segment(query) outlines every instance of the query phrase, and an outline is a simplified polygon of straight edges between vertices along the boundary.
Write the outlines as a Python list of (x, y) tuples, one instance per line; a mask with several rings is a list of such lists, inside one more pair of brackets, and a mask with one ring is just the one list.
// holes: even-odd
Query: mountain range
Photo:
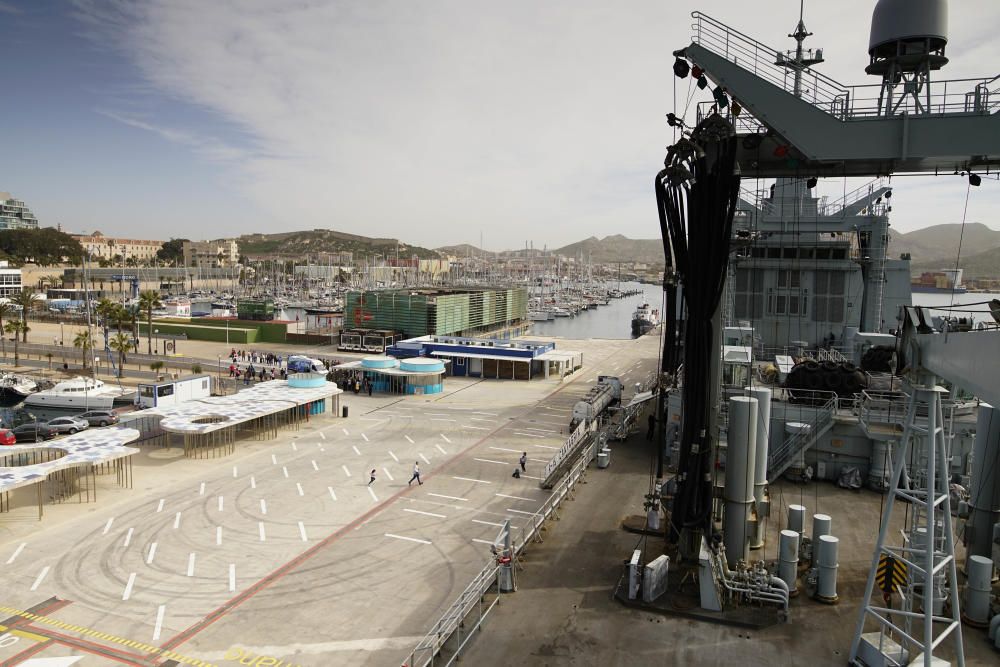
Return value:
[[(910, 253), (912, 271), (916, 274), (925, 271), (935, 271), (956, 266), (956, 260), (959, 267), (964, 269), (964, 278), (989, 278), (1000, 277), (1000, 231), (994, 230), (981, 223), (967, 223), (963, 231), (960, 224), (940, 224), (906, 233), (890, 232), (890, 257), (897, 257), (902, 253)], [(959, 256), (959, 243), (962, 251)]]

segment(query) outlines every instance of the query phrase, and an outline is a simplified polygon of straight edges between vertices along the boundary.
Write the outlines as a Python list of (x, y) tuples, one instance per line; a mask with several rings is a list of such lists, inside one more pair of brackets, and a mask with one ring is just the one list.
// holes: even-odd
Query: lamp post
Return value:
[(154, 354), (159, 354), (159, 339), (158, 335), (159, 333), (158, 329), (154, 329), (154, 341), (155, 339), (154, 348)]

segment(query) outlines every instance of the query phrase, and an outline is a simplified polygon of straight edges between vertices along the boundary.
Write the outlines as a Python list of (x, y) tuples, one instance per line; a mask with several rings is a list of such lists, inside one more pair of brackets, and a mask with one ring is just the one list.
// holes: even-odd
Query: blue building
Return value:
[(557, 351), (555, 343), (551, 341), (475, 338), (452, 336), (423, 336), (399, 342), (387, 349), (387, 354), (400, 358), (425, 357), (446, 360), (448, 373), (453, 376), (495, 379), (516, 379), (529, 380), (535, 378), (563, 377), (583, 367), (583, 356), (581, 352)]

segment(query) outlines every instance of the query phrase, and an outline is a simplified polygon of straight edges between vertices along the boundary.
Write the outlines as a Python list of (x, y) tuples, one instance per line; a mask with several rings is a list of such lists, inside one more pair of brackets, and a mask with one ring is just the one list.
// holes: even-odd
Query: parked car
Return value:
[(10, 429), (0, 428), (0, 445), (12, 445), (16, 444), (16, 437), (14, 433)]
[(91, 426), (107, 426), (111, 424), (117, 424), (119, 421), (119, 417), (115, 412), (107, 410), (92, 410), (78, 415), (77, 418), (84, 420)]
[(59, 433), (63, 433), (74, 434), (82, 430), (89, 428), (90, 424), (87, 420), (78, 417), (64, 416), (50, 420), (46, 425)]
[(23, 424), (14, 428), (13, 432), (16, 438), (17, 442), (37, 442), (55, 437), (56, 432), (45, 424), (32, 422)]

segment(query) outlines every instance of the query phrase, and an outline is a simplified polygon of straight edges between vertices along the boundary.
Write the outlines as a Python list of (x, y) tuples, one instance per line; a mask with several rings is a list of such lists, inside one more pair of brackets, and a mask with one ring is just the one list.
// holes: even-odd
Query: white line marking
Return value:
[(437, 444), (434, 446), (443, 454), (447, 455), (447, 452), (441, 445)]
[(492, 417), (498, 416), (496, 413), (480, 412), (476, 411), (478, 412), (471, 412), (471, 414), (494, 416)]
[(362, 433), (361, 435), (363, 439), (367, 442), (369, 441), (369, 439), (365, 433)]
[(526, 431), (531, 431), (545, 433), (555, 433), (558, 431), (551, 429), (544, 429), (532, 427), (520, 427)]
[(165, 613), (166, 605), (159, 605), (157, 611), (152, 639), (154, 642), (160, 640), (161, 631)]
[(122, 600), (126, 601), (130, 598), (136, 577), (136, 572), (129, 573), (130, 574), (123, 592), (122, 596)]
[(414, 440), (408, 435), (404, 435), (405, 438), (409, 443), (414, 444)]
[(156, 512), (159, 513), (163, 511), (165, 500), (160, 498), (157, 508)]
[(527, 498), (499, 493), (496, 493), (495, 496), (504, 498), (532, 502), (536, 500)]
[(206, 486), (205, 482), (200, 483), (199, 491), (199, 495), (204, 495)]
[(251, 476), (250, 481), (251, 487), (252, 489), (256, 489), (256, 484), (255, 477), (253, 476)]
[(180, 524), (181, 516), (181, 512), (177, 512), (175, 515), (175, 519), (173, 525), (173, 529), (178, 529)]
[(262, 542), (266, 541), (265, 527), (263, 522), (258, 522), (259, 540)]
[(292, 442), (291, 444), (293, 451), (298, 451), (297, 444), (298, 443)]
[(470, 417), (470, 420), (476, 421), (493, 422), (495, 423), (498, 420), (488, 418), (478, 417)]
[(538, 444), (532, 445), (535, 447), (553, 450), (558, 450), (559, 448), (554, 446), (550, 446)]
[(476, 483), (491, 484), (492, 482), (484, 480), (455, 476), (452, 477), (457, 480), (474, 482)]
[(427, 495), (442, 498), (464, 502), (468, 502), (468, 499), (464, 498), (447, 495), (428, 492)]
[(150, 546), (146, 560), (146, 564), (151, 564), (155, 556), (157, 546), (157, 542), (152, 542)]
[(342, 469), (343, 469), (347, 477), (351, 477), (351, 474), (349, 470), (346, 465), (342, 465)]
[(233, 477), (236, 478), (238, 477), (238, 470), (237, 466), (233, 466)]
[(287, 466), (282, 466), (283, 476), (286, 478), (290, 477), (287, 469)]
[(349, 431), (345, 428), (342, 428), (342, 430), (345, 436), (349, 436), (350, 435)]
[(441, 438), (443, 439), (450, 444), (452, 442), (447, 436), (442, 433), (440, 433)]
[(386, 476), (390, 481), (394, 481), (394, 478), (386, 467), (383, 467), (383, 470)]
[(486, 427), (481, 427), (469, 425), (462, 425), (462, 429), (463, 428), (478, 430), (490, 430)]
[(455, 419), (443, 418), (432, 418), (428, 421), (437, 422), (457, 422), (457, 420)]
[(128, 547), (131, 541), (133, 535), (134, 529), (130, 527), (128, 530), (123, 542), (123, 547)]
[(487, 447), (490, 449), (501, 451), (511, 452), (515, 453), (519, 453), (524, 450), (520, 450), (502, 447), (492, 446)]
[(275, 454), (271, 454), (271, 458), (272, 462), (273, 465), (277, 465), (277, 461), (276, 456)]
[(535, 476), (528, 475), (524, 473), (521, 473), (520, 477), (522, 478), (538, 480), (542, 480), (543, 478)]
[(388, 450), (388, 452), (393, 459), (394, 461), (398, 463), (399, 461), (398, 457), (390, 450)]
[(300, 483), (297, 482), (296, 485), (299, 496), (304, 496), (304, 491)]
[(188, 563), (187, 572), (186, 576), (190, 577), (194, 577), (194, 572), (196, 556), (196, 553), (192, 552), (189, 555)]
[(18, 557), (25, 547), (27, 543), (23, 541), (17, 548), (5, 563), (9, 565), (14, 562), (14, 560)]
[(493, 541), (480, 539), (478, 538), (472, 538), (473, 543), (474, 542), (481, 543), (491, 545), (495, 544)]
[(505, 462), (479, 458), (474, 458), (473, 460), (481, 462), (483, 462), (502, 465), (511, 465)]
[(219, 526), (216, 529), (216, 544), (217, 546), (221, 546), (222, 542), (222, 528), (223, 527)]
[(549, 436), (520, 432), (515, 431), (514, 434), (515, 435), (527, 437), (540, 438), (545, 438)]
[(432, 543), (428, 540), (403, 536), (387, 533), (383, 536), (392, 538), (420, 543), (425, 544), (430, 544)]
[(317, 462), (314, 460), (311, 461), (312, 466), (314, 469), (314, 471), (319, 471), (319, 468)]
[(260, 508), (262, 516), (267, 514), (266, 502), (264, 499), (260, 499)]
[(222, 495), (218, 496), (218, 511), (223, 511), (224, 503), (224, 498)]
[(536, 515), (537, 513), (538, 512), (533, 512), (525, 511), (509, 508), (507, 508), (506, 511), (520, 514), (529, 515)]
[(355, 454), (360, 456), (361, 454), (361, 453), (357, 446), (353, 445), (352, 446), (353, 451), (354, 449)]
[(39, 586), (49, 571), (50, 567), (45, 565), (42, 569), (30, 589), (31, 591), (35, 591)]
[(235, 564), (231, 563), (229, 566), (229, 591), (233, 593), (236, 589), (236, 571)]
[(444, 519), (448, 516), (439, 514), (417, 510), (414, 509), (404, 508), (403, 511), (413, 513), (430, 516), (432, 517)]
[(297, 521), (300, 535), (302, 541), (309, 541), (307, 536), (305, 527), (302, 521)]
[(325, 452), (325, 449), (322, 447), (319, 448), (321, 452)]
[(109, 531), (115, 519), (115, 517), (110, 517), (112, 518), (109, 518), (106, 524), (102, 533), (104, 535), (108, 534)]
[(370, 487), (365, 487), (369, 490), (368, 491), (373, 499), (373, 501), (378, 502), (378, 499), (375, 493), (371, 487), (369, 486)]
[(424, 413), (428, 416), (445, 417), (449, 416), (449, 413)]
[(499, 527), (503, 527), (505, 525), (502, 523), (492, 522), (483, 520), (473, 519), (470, 521), (481, 524)]
[(320, 432), (319, 435), (321, 439), (325, 440), (326, 438), (325, 434), (322, 432)]
[(328, 486), (328, 490), (331, 497), (335, 502), (337, 499), (334, 489), (332, 487)]
[(427, 464), (429, 465), (430, 464), (430, 460), (422, 453), (419, 453), (420, 458)]

